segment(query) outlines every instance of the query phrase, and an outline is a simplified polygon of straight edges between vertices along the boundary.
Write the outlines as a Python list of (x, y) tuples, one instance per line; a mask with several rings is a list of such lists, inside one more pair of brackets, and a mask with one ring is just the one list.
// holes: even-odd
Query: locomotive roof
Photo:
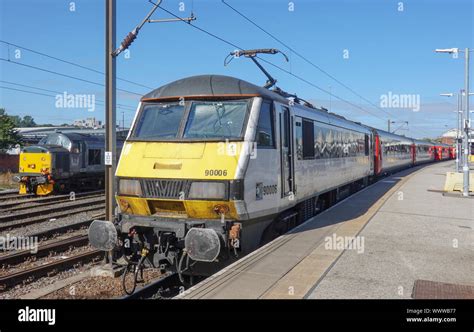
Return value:
[(199, 75), (181, 79), (162, 86), (150, 92), (142, 97), (142, 101), (161, 99), (177, 99), (181, 97), (248, 97), (257, 96), (266, 97), (270, 99), (277, 100), (283, 103), (288, 103), (288, 100), (280, 95), (265, 88), (234, 77), (219, 75)]
[(68, 138), (69, 140), (74, 141), (80, 141), (97, 142), (104, 141), (105, 137), (104, 135), (94, 135), (79, 133), (72, 132), (64, 133), (60, 132), (56, 132), (48, 135), (53, 135), (57, 134), (62, 135)]

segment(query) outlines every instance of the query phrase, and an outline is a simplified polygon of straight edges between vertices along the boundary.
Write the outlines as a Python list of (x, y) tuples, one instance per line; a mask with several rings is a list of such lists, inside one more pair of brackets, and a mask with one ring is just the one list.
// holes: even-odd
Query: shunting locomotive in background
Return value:
[[(79, 133), (64, 133), (57, 132), (48, 135), (41, 139), (37, 145), (27, 146), (22, 149), (19, 160), (19, 172), (14, 178), (20, 185), (19, 194), (26, 194), (47, 195), (53, 193), (60, 193), (90, 189), (103, 188), (104, 180), (104, 154), (105, 144), (104, 135), (95, 135)], [(119, 152), (124, 141), (119, 139), (117, 145)]]

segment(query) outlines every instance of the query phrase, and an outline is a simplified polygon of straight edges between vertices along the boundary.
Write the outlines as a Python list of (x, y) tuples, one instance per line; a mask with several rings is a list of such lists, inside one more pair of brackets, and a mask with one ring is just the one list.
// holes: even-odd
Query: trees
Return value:
[(23, 117), (23, 118), (20, 122), (20, 127), (35, 127), (36, 125), (35, 121), (34, 120), (31, 116), (27, 115)]
[(15, 120), (11, 117), (7, 115), (6, 110), (0, 107), (0, 150), (6, 150), (13, 146), (21, 143), (21, 137), (15, 129)]

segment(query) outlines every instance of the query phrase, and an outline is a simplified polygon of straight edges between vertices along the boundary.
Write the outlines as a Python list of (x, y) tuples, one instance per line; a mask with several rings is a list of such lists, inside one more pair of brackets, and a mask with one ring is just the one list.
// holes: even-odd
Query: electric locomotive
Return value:
[(295, 97), (290, 99), (280, 89), (272, 90), (232, 77), (216, 75), (201, 75), (175, 81), (150, 92), (141, 99), (130, 133), (124, 145), (116, 173), (117, 183), (116, 200), (120, 211), (116, 221), (94, 221), (89, 228), (89, 240), (94, 247), (105, 250), (114, 250), (115, 259), (123, 257), (130, 261), (137, 256), (157, 268), (176, 271), (180, 276), (188, 274), (208, 275), (299, 224), (339, 200), (367, 185), (376, 177), (414, 164), (418, 145), (421, 152), (419, 162), (431, 159), (431, 144), (368, 127), (315, 107)]

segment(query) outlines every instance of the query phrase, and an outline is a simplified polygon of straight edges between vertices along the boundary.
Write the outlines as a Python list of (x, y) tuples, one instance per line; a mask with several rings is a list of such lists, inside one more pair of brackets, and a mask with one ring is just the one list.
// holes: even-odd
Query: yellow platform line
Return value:
[[(280, 279), (259, 298), (265, 299), (302, 299), (316, 286), (329, 271), (344, 251), (344, 249), (340, 250), (326, 250), (324, 241), (318, 246), (312, 252), (291, 269), (287, 274)], [(362, 215), (354, 219), (345, 222), (336, 228), (335, 233), (339, 236), (343, 237), (348, 236), (354, 237), (358, 235), (366, 225), (392, 195), (396, 193), (409, 179), (422, 170), (427, 168), (424, 167), (404, 177), (388, 191)]]

